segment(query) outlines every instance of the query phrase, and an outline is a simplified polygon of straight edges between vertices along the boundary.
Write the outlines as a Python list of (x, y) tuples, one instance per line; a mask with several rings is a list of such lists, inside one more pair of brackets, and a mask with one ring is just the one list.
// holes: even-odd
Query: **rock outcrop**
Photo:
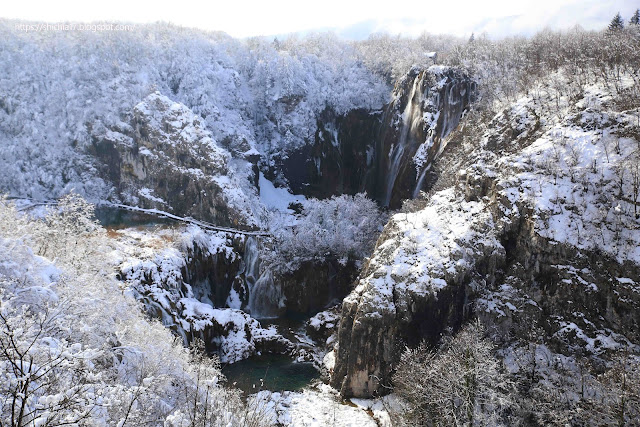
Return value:
[(414, 346), (424, 339), (436, 344), (445, 328), (458, 328), (466, 316), (465, 311), (475, 291), (470, 283), (479, 276), (492, 280), (497, 269), (505, 260), (504, 249), (492, 233), (493, 221), (484, 201), (466, 202), (457, 197), (453, 189), (438, 195), (433, 204), (419, 213), (394, 215), (379, 239), (373, 255), (361, 273), (357, 287), (343, 302), (336, 353), (336, 362), (331, 382), (345, 396), (371, 397), (383, 392), (390, 384), (390, 378), (403, 346)]
[(121, 199), (135, 206), (158, 209), (172, 212), (181, 216), (190, 216), (220, 225), (246, 226), (257, 225), (250, 199), (256, 198), (258, 153), (248, 152), (244, 158), (232, 161), (231, 154), (216, 143), (200, 118), (185, 106), (155, 92), (134, 107), (129, 124), (122, 121), (117, 129), (97, 128), (93, 130), (93, 153), (103, 162), (104, 173), (114, 185)]
[(316, 132), (311, 143), (293, 151), (283, 161), (281, 167), (284, 175), (294, 193), (304, 194), (311, 197), (324, 198), (344, 194), (355, 194), (361, 192), (376, 194), (376, 142), (382, 122), (382, 111), (354, 110), (340, 116), (330, 109), (326, 109), (318, 116)]
[[(423, 340), (435, 347), (443, 334), (458, 327), (465, 319), (475, 314), (486, 321), (500, 340), (514, 338), (543, 343), (559, 353), (590, 355), (597, 358), (619, 348), (639, 349), (640, 339), (640, 235), (628, 193), (633, 191), (633, 182), (627, 174), (617, 172), (625, 162), (634, 161), (638, 142), (625, 136), (636, 120), (625, 112), (594, 113), (589, 103), (576, 102), (558, 121), (546, 121), (538, 103), (527, 97), (494, 118), (491, 127), (469, 152), (464, 168), (458, 168), (456, 186), (435, 193), (418, 212), (394, 214), (378, 241), (374, 253), (359, 277), (356, 289), (343, 302), (332, 383), (345, 396), (369, 397), (388, 390), (395, 365), (404, 346), (414, 346)], [(601, 131), (590, 126), (594, 116), (610, 129), (618, 154), (606, 157), (607, 145), (600, 140)], [(494, 123), (508, 119), (509, 124)], [(591, 121), (580, 120), (587, 114)]]
[[(263, 328), (258, 321), (240, 309), (248, 304), (253, 271), (251, 260), (255, 241), (222, 233), (208, 233), (194, 227), (179, 234), (179, 241), (171, 244), (171, 233), (156, 241), (143, 236), (138, 245), (151, 245), (150, 248), (136, 248), (129, 243), (126, 247), (134, 247), (135, 257), (131, 257), (120, 266), (119, 279), (125, 281), (134, 297), (142, 303), (149, 315), (160, 320), (187, 344), (196, 338), (202, 339), (208, 351), (217, 353), (222, 361), (230, 363), (252, 356), (257, 352), (293, 353), (296, 349), (296, 344), (278, 334), (274, 327)], [(165, 248), (157, 248), (164, 243)], [(128, 237), (125, 229), (123, 236)]]

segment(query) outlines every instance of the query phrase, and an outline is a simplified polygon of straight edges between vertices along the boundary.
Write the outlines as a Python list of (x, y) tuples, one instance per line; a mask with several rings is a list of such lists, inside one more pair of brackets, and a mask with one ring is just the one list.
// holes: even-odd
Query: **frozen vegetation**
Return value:
[(111, 257), (104, 257), (114, 248), (104, 231), (90, 219), (92, 207), (76, 197), (63, 200), (59, 210), (53, 211), (42, 221), (30, 219), (16, 212), (15, 208), (5, 201), (0, 201), (2, 240), (0, 247), (0, 342), (2, 349), (0, 360), (0, 419), (3, 425), (138, 425), (146, 423), (176, 426), (198, 423), (225, 426), (232, 424), (260, 424), (253, 411), (244, 406), (237, 393), (223, 387), (223, 378), (215, 361), (206, 357), (195, 349), (187, 350), (160, 324), (144, 317), (133, 299), (126, 296), (121, 282), (114, 277)]
[[(209, 33), (161, 24), (142, 26), (135, 32), (101, 33), (58, 32), (28, 33), (13, 31), (14, 21), (2, 20), (0, 24), (0, 121), (1, 163), (7, 166), (0, 177), (0, 188), (14, 196), (44, 199), (59, 197), (72, 189), (94, 201), (119, 198), (108, 179), (100, 173), (96, 160), (90, 154), (93, 145), (105, 134), (126, 145), (128, 137), (120, 135), (131, 128), (130, 117), (137, 112), (145, 114), (144, 100), (158, 102), (174, 101), (170, 114), (179, 114), (181, 109), (188, 109), (187, 114), (197, 114), (203, 126), (181, 129), (191, 137), (204, 132), (200, 145), (211, 145), (210, 157), (215, 152), (219, 163), (260, 153), (267, 165), (286, 154), (289, 149), (302, 145), (315, 130), (317, 114), (328, 107), (339, 113), (358, 108), (379, 109), (386, 103), (390, 90), (384, 80), (365, 66), (355, 48), (333, 37), (320, 35), (303, 41), (280, 45), (261, 38), (239, 41), (220, 33)], [(170, 126), (183, 127), (185, 123), (173, 121)], [(239, 179), (248, 179), (241, 170)]]

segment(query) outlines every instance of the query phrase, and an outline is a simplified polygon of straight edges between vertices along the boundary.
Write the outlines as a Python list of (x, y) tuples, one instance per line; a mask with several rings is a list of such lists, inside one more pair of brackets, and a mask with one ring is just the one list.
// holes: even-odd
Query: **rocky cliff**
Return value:
[(611, 94), (597, 92), (585, 94), (582, 100), (565, 104), (562, 110), (550, 112), (540, 101), (525, 97), (494, 118), (483, 138), (472, 140), (464, 150), (465, 160), (447, 172), (456, 174), (455, 186), (437, 192), (415, 212), (395, 214), (379, 239), (375, 250), (360, 276), (355, 290), (344, 300), (335, 353), (335, 367), (331, 383), (346, 396), (370, 396), (387, 391), (401, 350), (423, 340), (435, 347), (443, 334), (455, 329), (466, 319), (475, 314), (486, 321), (502, 340), (516, 337), (535, 341), (541, 339), (555, 351), (601, 357), (618, 348), (638, 348), (640, 318), (640, 237), (632, 200), (634, 188), (632, 175), (620, 171), (628, 164), (637, 164), (637, 135), (633, 114), (612, 109)]
[[(382, 110), (355, 109), (339, 114), (329, 106), (317, 116), (316, 130), (309, 142), (287, 153), (270, 170), (270, 177), (283, 176), (294, 193), (312, 197), (325, 198), (335, 195), (365, 192), (384, 206), (398, 207), (402, 200), (415, 196), (421, 188), (433, 161), (442, 150), (445, 138), (457, 125), (475, 95), (475, 82), (460, 69), (445, 67), (414, 68), (396, 84), (390, 103)], [(115, 125), (105, 126), (98, 121), (91, 127), (92, 143), (90, 151), (101, 163), (101, 175), (113, 184), (118, 197), (125, 202), (133, 205), (170, 211), (183, 216), (191, 216), (218, 224), (249, 227), (258, 225), (262, 212), (256, 197), (258, 189), (258, 164), (262, 155), (248, 144), (234, 145), (233, 154), (215, 141), (201, 118), (184, 105), (155, 91), (139, 103)]]
[(472, 78), (461, 70), (450, 67), (419, 67), (415, 66), (395, 85), (391, 102), (381, 111), (353, 110), (343, 115), (336, 114), (331, 110), (325, 110), (318, 118), (317, 129), (312, 143), (293, 151), (282, 162), (282, 171), (294, 192), (320, 198), (324, 198), (339, 194), (354, 194), (358, 192), (365, 192), (384, 206), (397, 208), (404, 199), (415, 197), (421, 187), (433, 161), (443, 148), (443, 141), (456, 127), (475, 96), (476, 86)]
[(102, 163), (103, 173), (114, 185), (121, 199), (132, 205), (163, 210), (212, 222), (218, 225), (256, 226), (255, 209), (248, 201), (254, 199), (257, 191), (257, 152), (248, 149), (241, 159), (233, 159), (227, 150), (218, 145), (200, 118), (185, 106), (155, 92), (134, 107), (128, 122), (122, 122), (115, 128), (96, 127), (92, 129), (93, 137), (92, 151)]

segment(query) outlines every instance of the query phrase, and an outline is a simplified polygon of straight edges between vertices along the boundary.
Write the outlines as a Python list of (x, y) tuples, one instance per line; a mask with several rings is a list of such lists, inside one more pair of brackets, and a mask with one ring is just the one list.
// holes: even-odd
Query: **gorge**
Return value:
[[(413, 40), (383, 36), (348, 43), (328, 33), (288, 39), (234, 39), (226, 35), (159, 24), (143, 25), (132, 33), (76, 35), (62, 32), (42, 34), (12, 31), (12, 21), (0, 19), (0, 193), (0, 292), (0, 358), (0, 398), (0, 406), (22, 395), (9, 387), (36, 387), (27, 401), (44, 424), (68, 389), (80, 396), (68, 406), (97, 425), (358, 425), (632, 425), (639, 414), (640, 358), (639, 110), (636, 31), (543, 33), (530, 39), (463, 39), (424, 35)], [(21, 356), (60, 363), (44, 389), (7, 370)], [(625, 43), (630, 53), (611, 57)]]

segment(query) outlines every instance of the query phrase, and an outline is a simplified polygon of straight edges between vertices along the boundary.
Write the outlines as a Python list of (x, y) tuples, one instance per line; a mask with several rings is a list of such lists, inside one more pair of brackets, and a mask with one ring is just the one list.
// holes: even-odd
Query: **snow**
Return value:
[[(619, 173), (629, 161), (634, 161), (637, 142), (633, 139), (615, 136), (615, 127), (625, 126), (633, 120), (627, 113), (601, 112), (580, 110), (582, 103), (576, 103), (577, 111), (565, 113), (546, 129), (544, 133), (519, 153), (501, 158), (494, 167), (501, 172), (498, 184), (511, 203), (521, 206), (525, 201), (535, 209), (537, 217), (536, 232), (543, 237), (582, 249), (591, 249), (594, 245), (623, 263), (626, 259), (640, 263), (640, 233), (635, 232), (637, 221), (632, 217), (633, 207), (628, 201), (630, 196), (620, 199), (614, 195), (621, 193), (630, 194), (632, 185), (630, 174), (623, 176), (623, 189), (619, 188)], [(531, 98), (522, 98), (513, 108), (517, 114), (529, 115), (536, 107)], [(585, 120), (586, 116), (590, 122), (594, 120), (603, 125), (605, 129), (594, 129), (583, 124), (576, 125), (576, 119)], [(602, 88), (593, 86), (587, 91), (584, 99), (595, 97), (601, 99)], [(525, 121), (520, 121), (523, 128), (530, 125)], [(610, 125), (612, 117), (617, 125)]]
[(158, 203), (166, 205), (167, 203), (161, 198), (154, 196), (153, 195), (153, 190), (148, 188), (143, 188), (139, 190), (138, 189), (138, 194), (144, 198)]
[[(225, 149), (236, 161), (260, 154), (268, 168), (288, 152), (307, 144), (309, 135), (315, 132), (318, 115), (327, 107), (341, 114), (353, 109), (379, 110), (387, 102), (391, 87), (363, 64), (358, 48), (329, 35), (316, 35), (278, 48), (268, 39), (236, 40), (219, 33), (195, 31), (163, 24), (139, 25), (133, 31), (119, 32), (116, 38), (110, 32), (78, 33), (73, 31), (15, 32), (13, 20), (0, 23), (0, 50), (4, 67), (0, 86), (5, 102), (0, 110), (0, 146), (4, 147), (0, 175), (0, 186), (13, 194), (41, 199), (56, 198), (72, 189), (94, 201), (109, 199), (117, 202), (114, 183), (100, 177), (101, 162), (86, 153), (95, 137), (102, 137), (124, 147), (134, 145), (128, 135), (134, 132), (129, 120), (133, 111), (141, 115), (154, 115), (154, 108), (139, 104), (149, 95), (159, 94), (174, 102), (166, 112), (172, 117), (164, 123), (186, 140), (199, 137), (198, 126), (211, 134), (200, 141), (212, 149)], [(239, 166), (237, 188), (249, 185), (249, 166)], [(140, 154), (147, 159), (157, 154), (148, 147), (141, 147)], [(251, 201), (252, 193), (244, 192), (244, 197)], [(192, 114), (194, 121), (184, 120)]]
[(227, 301), (230, 308), (214, 308), (208, 296), (207, 289), (195, 288), (184, 280), (183, 272), (187, 267), (188, 260), (196, 246), (206, 256), (219, 254), (231, 262), (235, 261), (239, 255), (233, 247), (233, 241), (228, 233), (204, 231), (194, 224), (183, 228), (158, 230), (144, 230), (126, 229), (117, 231), (119, 247), (117, 251), (120, 255), (113, 258), (119, 261), (118, 268), (123, 279), (136, 298), (144, 303), (149, 312), (161, 312), (164, 325), (174, 328), (186, 341), (188, 332), (197, 336), (208, 330), (215, 331), (210, 337), (212, 343), (217, 347), (220, 360), (224, 363), (232, 363), (248, 358), (256, 353), (256, 342), (279, 338), (275, 328), (262, 328), (259, 322), (240, 309), (241, 303), (238, 293), (232, 290)]
[(453, 188), (438, 193), (432, 197), (426, 208), (417, 212), (395, 214), (387, 226), (389, 233), (385, 241), (379, 243), (371, 259), (354, 292), (347, 297), (346, 302), (359, 298), (361, 302), (375, 308), (371, 315), (381, 311), (390, 310), (394, 311), (403, 309), (395, 304), (393, 294), (424, 296), (436, 294), (459, 275), (464, 274), (472, 269), (478, 256), (485, 256), (503, 249), (497, 240), (489, 233), (483, 232), (493, 228), (493, 221), (483, 202), (466, 202), (457, 197)]
[(335, 367), (335, 352), (332, 350), (325, 355), (323, 359), (323, 365), (329, 372), (333, 372), (333, 371)]
[(378, 425), (374, 419), (370, 417), (363, 408), (355, 407), (340, 403), (340, 399), (336, 390), (327, 385), (321, 384), (314, 388), (305, 390), (301, 392), (278, 392), (262, 391), (249, 397), (253, 403), (261, 408), (264, 412), (266, 417), (271, 423), (286, 426), (324, 427), (329, 425), (339, 427), (374, 427)]
[(301, 195), (293, 195), (288, 188), (282, 187), (277, 187), (260, 172), (259, 178), (260, 198), (261, 202), (269, 209), (289, 214), (293, 214), (293, 210), (289, 209), (289, 205), (293, 203), (304, 203), (307, 199)]
[[(216, 412), (216, 426), (240, 424), (240, 417), (235, 415), (233, 407), (239, 403), (235, 396), (216, 384), (220, 371), (212, 365), (200, 365), (174, 338), (168, 330), (157, 322), (150, 322), (114, 275), (112, 262), (123, 255), (111, 256), (112, 242), (99, 227), (88, 230), (49, 217), (49, 221), (34, 220), (20, 215), (10, 206), (0, 200), (0, 308), (3, 317), (2, 335), (9, 333), (23, 355), (4, 352), (2, 362), (27, 357), (38, 374), (30, 377), (28, 382), (9, 368), (8, 363), (0, 363), (2, 386), (0, 404), (0, 422), (10, 422), (11, 404), (10, 387), (29, 391), (24, 408), (32, 415), (29, 424), (44, 425), (51, 422), (51, 414), (72, 424), (80, 418), (89, 425), (116, 425), (127, 417), (134, 424), (157, 423), (179, 418), (182, 411), (189, 411), (183, 396), (195, 393), (196, 382), (209, 385), (207, 399), (198, 403), (211, 406)], [(193, 305), (192, 310), (194, 314), (208, 311)], [(156, 237), (134, 236), (149, 242)], [(150, 407), (168, 409), (164, 411), (149, 411)], [(57, 406), (64, 400), (64, 408)]]

